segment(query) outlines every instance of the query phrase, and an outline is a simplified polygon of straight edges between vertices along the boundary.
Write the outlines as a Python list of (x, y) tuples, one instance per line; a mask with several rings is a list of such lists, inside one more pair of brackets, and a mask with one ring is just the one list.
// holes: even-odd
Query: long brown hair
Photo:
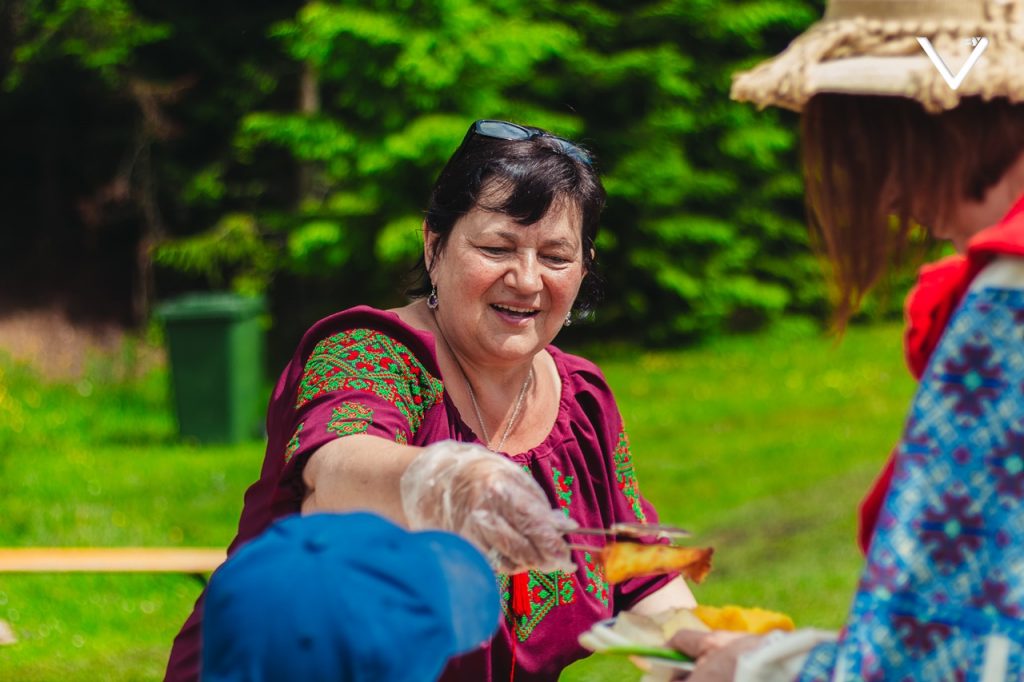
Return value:
[(978, 98), (965, 98), (957, 108), (937, 114), (929, 114), (915, 101), (903, 98), (855, 95), (825, 94), (813, 96), (803, 111), (801, 127), (808, 219), (815, 248), (828, 260), (835, 299), (835, 322), (840, 330), (889, 267), (906, 259), (910, 237), (918, 224), (925, 227), (948, 214), (956, 197), (982, 201), (988, 189), (997, 183), (1024, 149), (1024, 104), (1012, 104), (1003, 98), (986, 102)]

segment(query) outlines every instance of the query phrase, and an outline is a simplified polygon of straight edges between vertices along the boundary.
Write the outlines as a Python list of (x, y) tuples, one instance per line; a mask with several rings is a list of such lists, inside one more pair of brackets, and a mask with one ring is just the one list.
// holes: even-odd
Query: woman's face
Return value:
[(532, 225), (523, 226), (504, 214), (475, 208), (456, 222), (443, 249), (431, 263), (431, 256), (437, 235), (425, 229), (425, 253), (439, 302), (435, 315), (446, 338), (462, 357), (481, 365), (512, 365), (530, 358), (552, 341), (566, 320), (584, 277), (580, 223), (574, 211), (556, 202), (543, 219)]
[(950, 241), (959, 253), (965, 253), (970, 239), (980, 231), (999, 222), (1012, 205), (1012, 199), (1005, 199), (995, 192), (989, 191), (981, 202), (970, 199), (961, 199), (953, 203), (946, 216), (936, 219), (931, 231), (934, 237)]
[[(999, 222), (1012, 205), (1012, 198), (1004, 197), (1005, 192), (999, 192), (992, 188), (981, 202), (964, 197), (950, 202), (943, 216), (936, 211), (934, 202), (924, 197), (919, 198), (910, 209), (910, 217), (917, 223), (928, 227), (930, 233), (936, 239), (950, 242), (958, 253), (965, 253), (969, 241), (978, 232)], [(889, 214), (895, 215), (899, 211), (895, 199), (889, 199), (887, 205)]]
[(968, 198), (959, 198), (952, 203), (945, 215), (935, 218), (931, 224), (931, 231), (934, 237), (950, 241), (959, 253), (964, 253), (971, 238), (979, 232), (998, 223), (1014, 205), (1024, 190), (1024, 154), (1021, 154), (996, 183), (988, 188), (980, 201)]

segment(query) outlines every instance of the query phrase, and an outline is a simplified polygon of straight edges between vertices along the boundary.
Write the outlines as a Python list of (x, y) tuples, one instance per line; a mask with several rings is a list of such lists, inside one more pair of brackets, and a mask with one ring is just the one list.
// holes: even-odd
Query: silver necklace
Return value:
[(528, 374), (521, 387), (510, 419), (501, 438), (496, 447), (492, 448), (489, 446), (491, 439), (486, 427), (472, 386), (465, 371), (450, 345), (435, 318), (435, 324), (446, 347), (459, 370), (466, 384), (476, 416), (482, 432), (487, 447), (493, 451), (500, 452), (516, 423), (524, 401), (527, 390), (534, 377), (534, 371), (531, 363)]
[[(525, 396), (527, 390), (534, 376), (532, 365), (527, 376), (522, 385), (515, 404), (512, 415), (501, 438), (496, 447), (491, 449), (499, 453), (513, 429), (519, 415)], [(460, 365), (460, 370), (463, 373), (474, 409), (485, 439), (490, 444), (490, 439), (479, 408), (472, 386), (465, 374)], [(458, 366), (458, 359), (456, 363)]]

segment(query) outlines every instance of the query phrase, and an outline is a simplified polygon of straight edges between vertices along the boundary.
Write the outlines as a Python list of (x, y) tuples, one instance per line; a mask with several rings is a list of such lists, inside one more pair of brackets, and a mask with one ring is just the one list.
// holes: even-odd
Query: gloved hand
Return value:
[(521, 468), (506, 458), (476, 444), (442, 441), (425, 448), (410, 464), (400, 480), (402, 504), (410, 529), (436, 528), (456, 533), (471, 541), (482, 550), (496, 571), (508, 574), (534, 569), (546, 572), (557, 570), (574, 571), (567, 542), (562, 536), (578, 525), (559, 510), (553, 509), (540, 486)]

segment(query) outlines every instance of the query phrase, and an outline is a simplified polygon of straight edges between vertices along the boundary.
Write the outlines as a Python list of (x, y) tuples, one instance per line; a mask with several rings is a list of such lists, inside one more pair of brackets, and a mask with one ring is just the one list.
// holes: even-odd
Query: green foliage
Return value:
[(751, 48), (773, 52), (781, 47), (779, 34), (792, 36), (816, 15), (804, 2), (717, 3), (688, 1), (647, 3), (634, 15), (619, 17), (620, 25), (604, 27), (609, 34), (600, 42), (613, 44), (625, 36), (642, 45), (617, 60), (629, 69), (606, 69), (604, 54), (595, 56), (589, 65), (596, 79), (608, 79), (598, 96), (613, 102), (617, 92), (630, 94), (625, 106), (606, 111), (597, 123), (608, 130), (595, 133), (598, 151), (607, 150), (604, 164), (610, 197), (605, 226), (616, 233), (614, 252), (604, 251), (611, 295), (603, 311), (610, 326), (628, 320), (630, 328), (643, 330), (645, 338), (661, 343), (724, 329), (756, 327), (787, 312), (821, 313), (823, 299), (816, 268), (808, 250), (802, 215), (802, 184), (796, 165), (794, 121), (773, 112), (760, 112), (728, 100), (729, 74), (754, 58)]
[[(315, 77), (323, 109), (306, 113), (263, 111), (245, 115), (240, 125), (237, 148), (247, 156), (262, 145), (283, 149), (294, 159), (310, 168), (317, 178), (284, 223), (291, 263), (300, 274), (327, 276), (348, 270), (366, 288), (394, 282), (394, 274), (406, 270), (419, 253), (419, 226), (431, 179), (453, 150), (473, 117), (511, 115), (524, 106), (514, 100), (513, 89), (527, 86), (546, 60), (558, 58), (581, 42), (576, 32), (559, 22), (530, 20), (512, 6), (499, 3), (450, 2), (432, 6), (402, 7), (392, 3), (310, 3), (302, 8), (293, 20), (278, 23), (270, 30), (287, 54)], [(575, 119), (553, 111), (541, 123), (567, 123), (575, 130), (581, 126)], [(380, 272), (364, 273), (369, 263)]]
[(124, 77), (124, 68), (133, 62), (135, 52), (141, 47), (161, 40), (169, 35), (171, 28), (165, 24), (153, 23), (141, 20), (129, 0), (22, 0), (16, 3), (22, 20), (15, 25), (21, 29), (16, 36), (17, 46), (13, 52), (14, 67), (7, 76), (5, 85), (8, 90), (16, 88), (25, 76), (25, 70), (29, 65), (59, 56), (71, 57), (86, 69), (96, 72), (110, 85), (119, 85)]
[[(166, 239), (155, 253), (159, 265), (224, 286), (267, 290), (286, 301), (297, 293), (318, 311), (346, 302), (394, 302), (395, 282), (416, 261), (422, 212), (432, 181), (474, 118), (507, 118), (548, 128), (593, 147), (610, 196), (598, 244), (607, 297), (592, 323), (601, 333), (630, 334), (649, 342), (667, 343), (731, 329), (755, 328), (787, 314), (824, 316), (826, 298), (803, 224), (802, 184), (795, 157), (795, 116), (728, 101), (730, 74), (782, 49), (789, 40), (821, 14), (821, 0), (641, 0), (625, 5), (614, 0), (432, 0), (317, 0), (251, 13), (240, 3), (228, 3), (227, 15), (246, 16), (246, 39), (195, 23), (197, 10), (162, 11), (154, 23), (130, 0), (65, 0), (48, 12), (38, 0), (20, 0), (29, 17), (16, 50), (20, 66), (54, 53), (72, 57), (112, 81), (126, 69), (166, 77), (171, 56), (187, 51), (194, 69), (169, 75), (184, 78), (217, 70), (224, 88), (197, 86), (180, 97), (184, 138), (202, 129), (209, 144), (171, 155), (169, 142), (159, 167)], [(19, 65), (7, 79), (14, 86), (24, 72)], [(338, 290), (352, 294), (342, 302), (331, 296)]]
[(328, 269), (338, 268), (344, 264), (350, 255), (342, 226), (338, 223), (324, 220), (317, 220), (302, 225), (288, 236), (288, 252), (300, 270), (311, 274)]
[[(325, 256), (315, 267), (342, 268), (350, 258), (364, 259), (363, 249), (329, 250), (328, 239), (366, 244), (383, 272), (408, 266), (419, 251), (415, 236), (430, 179), (454, 148), (470, 120), (482, 117), (522, 119), (586, 141), (596, 150), (610, 196), (601, 246), (609, 292), (596, 324), (609, 329), (635, 328), (644, 339), (663, 342), (722, 329), (755, 327), (788, 312), (821, 313), (823, 299), (802, 223), (802, 184), (795, 167), (793, 121), (728, 102), (729, 73), (759, 50), (780, 48), (779, 32), (795, 33), (814, 18), (816, 10), (798, 2), (750, 2), (740, 6), (688, 1), (639, 3), (624, 13), (613, 2), (525, 3), (449, 1), (435, 6), (407, 8), (399, 3), (308, 3), (294, 18), (272, 29), (291, 57), (316, 74), (324, 105), (316, 115), (259, 112), (242, 120), (240, 146), (248, 152), (259, 144), (282, 146), (297, 161), (315, 164), (323, 190), (319, 201), (306, 201), (289, 230), (301, 232), (303, 245), (314, 243)], [(336, 194), (373, 196), (363, 212), (338, 213)]]
[(225, 215), (210, 231), (157, 246), (153, 254), (156, 263), (188, 273), (206, 277), (211, 285), (223, 289), (225, 273), (231, 273), (230, 288), (240, 293), (254, 295), (264, 292), (274, 267), (277, 250), (272, 243), (265, 241), (258, 232), (254, 217), (242, 214)]

